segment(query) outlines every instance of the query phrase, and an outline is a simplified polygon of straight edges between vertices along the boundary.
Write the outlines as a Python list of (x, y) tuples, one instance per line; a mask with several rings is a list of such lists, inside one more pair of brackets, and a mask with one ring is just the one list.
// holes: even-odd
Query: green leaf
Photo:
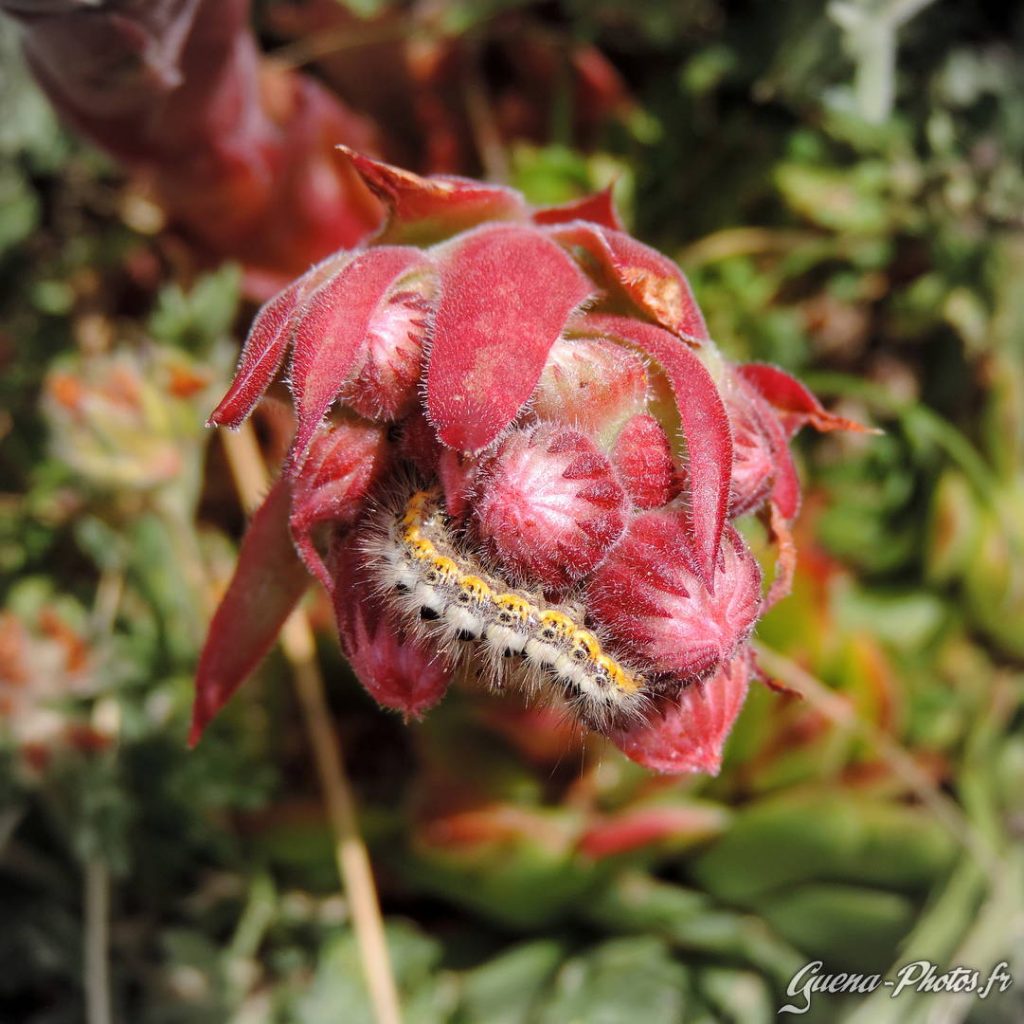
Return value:
[(764, 801), (737, 814), (729, 831), (693, 864), (694, 876), (711, 892), (729, 902), (750, 906), (770, 891), (808, 881), (844, 881), (919, 890), (927, 889), (951, 864), (955, 854), (954, 842), (945, 828), (923, 810), (822, 791), (792, 794)]
[[(347, 1024), (377, 1024), (366, 988), (358, 945), (352, 933), (345, 933), (328, 942), (321, 950), (315, 975), (310, 989), (298, 1002), (291, 1020), (298, 1024), (336, 1024), (340, 1020)], [(426, 936), (410, 923), (390, 920), (385, 927), (394, 973), (399, 990), (405, 1024), (441, 1024), (449, 1019), (453, 1007), (454, 990), (439, 979), (437, 969), (441, 956), (441, 947), (437, 941)]]
[(808, 885), (766, 899), (759, 908), (764, 917), (779, 933), (812, 957), (822, 959), (829, 968), (859, 972), (883, 972), (894, 956), (898, 944), (913, 924), (915, 907), (912, 901), (899, 894), (858, 887), (838, 885)]
[(241, 284), (241, 270), (236, 264), (226, 263), (214, 272), (201, 276), (187, 292), (177, 283), (168, 284), (159, 293), (147, 327), (156, 340), (197, 353), (206, 353), (219, 341), (229, 334), (238, 307)]
[(689, 954), (698, 953), (716, 959), (738, 960), (755, 967), (783, 986), (803, 962), (803, 957), (754, 916), (719, 908), (708, 895), (635, 873), (620, 876), (595, 894), (582, 909), (589, 921), (601, 928), (614, 932), (633, 932), (661, 937), (673, 947)]
[(752, 972), (723, 967), (704, 967), (696, 975), (696, 987), (706, 1002), (714, 1008), (716, 1021), (732, 1024), (769, 1024), (774, 1021), (776, 1012), (772, 993), (762, 977)]
[(467, 1024), (531, 1024), (535, 1017), (533, 1012), (539, 995), (566, 954), (563, 945), (553, 940), (544, 939), (514, 947), (465, 975), (460, 1019)]
[(653, 937), (614, 939), (581, 956), (566, 962), (556, 978), (553, 995), (536, 1018), (537, 1024), (621, 1024), (625, 1021), (636, 1021), (645, 1024), (680, 1024), (687, 1001), (688, 979), (686, 969), (674, 960), (665, 944)]

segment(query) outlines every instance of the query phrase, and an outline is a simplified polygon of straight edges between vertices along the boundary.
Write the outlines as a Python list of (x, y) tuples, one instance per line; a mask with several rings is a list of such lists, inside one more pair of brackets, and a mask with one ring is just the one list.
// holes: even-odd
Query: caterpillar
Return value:
[(514, 586), (486, 568), (454, 541), (439, 489), (414, 489), (402, 505), (386, 508), (364, 542), (371, 576), (380, 592), (391, 600), (405, 623), (439, 643), (446, 654), (456, 660), (477, 655), (483, 659), (485, 672), (495, 689), (513, 681), (529, 692), (555, 692), (588, 727), (602, 729), (644, 715), (649, 701), (648, 682), (640, 672), (609, 653), (598, 634), (585, 625), (582, 608), (571, 602), (547, 602), (543, 597)]

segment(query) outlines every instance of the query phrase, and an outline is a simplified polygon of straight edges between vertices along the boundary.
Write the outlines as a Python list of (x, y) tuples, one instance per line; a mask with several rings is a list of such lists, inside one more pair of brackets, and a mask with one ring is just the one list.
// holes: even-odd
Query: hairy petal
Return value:
[[(386, 329), (393, 290), (410, 271), (425, 269), (427, 258), (418, 250), (407, 247), (382, 247), (368, 250), (354, 257), (343, 269), (318, 287), (308, 298), (297, 321), (291, 370), (291, 385), (298, 416), (298, 426), (292, 449), (291, 473), (295, 474), (301, 466), (313, 436), (322, 420), (365, 354), (368, 337), (374, 329)], [(407, 322), (399, 317), (397, 330), (407, 331)]]
[(750, 663), (748, 651), (742, 650), (708, 680), (688, 686), (676, 701), (669, 702), (648, 721), (614, 732), (610, 738), (630, 759), (651, 770), (668, 774), (699, 772), (715, 775), (720, 771), (724, 744), (745, 700), (749, 688)]
[[(731, 479), (729, 516), (735, 518), (761, 507), (772, 491), (777, 472), (779, 456), (776, 434), (779, 430), (777, 416), (756, 390), (737, 373), (731, 372), (724, 376), (721, 389), (730, 421), (733, 439), (733, 461)], [(786, 437), (782, 435), (782, 447), (787, 460)], [(775, 420), (774, 428), (769, 420)]]
[(443, 444), (471, 454), (488, 446), (510, 425), (535, 388), (551, 348), (565, 326), (570, 313), (590, 295), (593, 286), (562, 250), (535, 228), (515, 225), (494, 225), (469, 233), (434, 253), (440, 265), (441, 287), (427, 372), (427, 410)]
[(275, 484), (254, 516), (242, 543), (234, 575), (213, 619), (198, 665), (193, 718), (189, 740), (191, 746), (198, 742), (205, 727), (269, 651), (281, 627), (309, 584), (309, 577), (293, 546), (288, 527), (291, 487), (283, 478)]
[(618, 436), (611, 457), (625, 488), (635, 507), (643, 510), (656, 508), (668, 503), (677, 493), (677, 477), (669, 439), (656, 419), (645, 413), (631, 417)]
[(645, 366), (639, 356), (616, 342), (600, 338), (560, 339), (553, 345), (531, 401), (532, 412), (540, 419), (555, 421), (587, 431), (606, 450), (611, 446), (627, 419), (645, 408), (650, 385)]
[(436, 275), (430, 267), (401, 276), (380, 306), (369, 327), (355, 376), (342, 390), (341, 400), (366, 418), (393, 421), (409, 414), (419, 401), (418, 387), (422, 378), (425, 343), (430, 330), (436, 293)]
[(591, 265), (598, 279), (606, 279), (629, 297), (638, 307), (658, 324), (696, 346), (708, 343), (710, 339), (704, 319), (687, 280), (676, 264), (660, 253), (621, 231), (611, 230), (592, 223), (579, 221), (563, 225), (556, 225), (550, 229), (552, 237), (565, 246), (583, 252), (586, 263)]
[(760, 567), (732, 527), (724, 535), (712, 586), (704, 583), (697, 571), (685, 515), (675, 510), (656, 510), (638, 515), (630, 522), (625, 535), (596, 570), (588, 586), (587, 606), (596, 621), (607, 628), (614, 638), (658, 672), (682, 680), (706, 674), (731, 657), (749, 635), (761, 608)]
[(733, 445), (728, 416), (716, 384), (700, 360), (670, 334), (660, 328), (625, 317), (602, 315), (585, 317), (581, 326), (615, 336), (634, 345), (661, 365), (673, 390), (687, 445), (691, 512), (699, 569), (705, 581), (710, 581), (727, 513), (733, 454)]
[(525, 221), (528, 217), (528, 208), (521, 194), (511, 189), (454, 176), (431, 176), (425, 178), (408, 171), (373, 159), (345, 146), (339, 146), (368, 186), (388, 208), (388, 218), (374, 242), (425, 245), (443, 240), (485, 222), (498, 221)]

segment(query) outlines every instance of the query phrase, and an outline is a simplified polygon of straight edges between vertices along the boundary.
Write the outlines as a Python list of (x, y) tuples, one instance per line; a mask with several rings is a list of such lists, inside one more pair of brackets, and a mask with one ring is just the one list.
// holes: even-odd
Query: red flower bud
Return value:
[(726, 529), (710, 584), (705, 584), (698, 568), (687, 517), (677, 509), (647, 512), (632, 520), (623, 538), (595, 573), (588, 587), (588, 606), (597, 621), (606, 627), (614, 638), (658, 671), (683, 679), (710, 672), (733, 654), (750, 633), (760, 608), (760, 569), (734, 529)]
[(583, 434), (569, 428), (544, 424), (527, 430), (515, 431), (503, 442), (480, 483), (480, 495), (475, 506), (479, 534), (494, 555), (505, 567), (540, 582), (546, 588), (561, 589), (585, 576), (596, 566), (625, 528), (626, 498), (607, 457)]
[(610, 738), (632, 760), (651, 770), (666, 773), (702, 772), (713, 775), (720, 771), (724, 743), (741, 709), (748, 690), (750, 669), (748, 651), (740, 651), (731, 661), (722, 665), (714, 676), (686, 687), (675, 701), (666, 702), (647, 723), (612, 733)]

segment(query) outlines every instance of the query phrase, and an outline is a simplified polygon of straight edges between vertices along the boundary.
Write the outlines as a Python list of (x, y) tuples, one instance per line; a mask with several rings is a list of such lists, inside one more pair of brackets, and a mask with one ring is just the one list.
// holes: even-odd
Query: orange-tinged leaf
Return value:
[(829, 413), (806, 387), (786, 372), (777, 367), (767, 364), (749, 363), (739, 366), (739, 373), (782, 415), (783, 423), (791, 435), (807, 423), (820, 431), (847, 430), (855, 432), (871, 432), (870, 428), (851, 420)]
[(744, 703), (749, 685), (750, 666), (748, 652), (742, 651), (706, 682), (694, 684), (685, 689), (677, 700), (647, 722), (612, 734), (611, 739), (630, 759), (651, 770), (671, 774), (699, 772), (715, 775), (720, 771), (724, 743)]
[(638, 307), (658, 324), (696, 346), (710, 341), (704, 319), (687, 280), (677, 265), (665, 256), (621, 231), (612, 230), (593, 223), (578, 221), (552, 227), (549, 233), (563, 246), (581, 251), (599, 279), (605, 279), (626, 294)]
[(528, 207), (520, 193), (505, 187), (486, 184), (455, 176), (424, 176), (375, 160), (345, 146), (339, 146), (368, 186), (388, 208), (388, 218), (374, 241), (378, 243), (430, 245), (485, 222), (528, 220)]
[(587, 221), (620, 232), (623, 228), (613, 201), (612, 185), (596, 193), (570, 202), (536, 210), (533, 216), (534, 223), (545, 225), (561, 224), (576, 221)]

